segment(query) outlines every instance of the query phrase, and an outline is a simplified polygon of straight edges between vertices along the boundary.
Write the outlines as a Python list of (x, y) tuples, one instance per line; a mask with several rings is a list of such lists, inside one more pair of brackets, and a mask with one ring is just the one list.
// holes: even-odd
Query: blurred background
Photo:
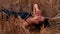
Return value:
[[(39, 8), (42, 11), (42, 14), (44, 17), (49, 17), (49, 18), (55, 17), (57, 15), (60, 13), (60, 0), (0, 0), (0, 9), (8, 9), (8, 10), (13, 10), (13, 11), (20, 12), (20, 11), (24, 11), (29, 13), (32, 13), (33, 10), (33, 6), (34, 4), (38, 4)], [(0, 34), (28, 34), (28, 31), (22, 27), (21, 27), (20, 22), (17, 22), (17, 23), (15, 22), (16, 19), (14, 18), (14, 16), (12, 15), (10, 16), (8, 21), (6, 21), (7, 19), (6, 19), (6, 16), (5, 16), (6, 14), (5, 13), (2, 13), (0, 12)], [(51, 27), (45, 28), (42, 27), (42, 30), (41, 31), (39, 30), (39, 31), (31, 31), (31, 34), (60, 34), (60, 28), (59, 28), (60, 27), (60, 24), (57, 25), (57, 26), (55, 25)], [(16, 27), (15, 24), (18, 24)], [(30, 27), (32, 29), (32, 27)], [(60, 15), (59, 15), (60, 16)], [(19, 21), (19, 20), (18, 21)], [(57, 20), (56, 20), (57, 21)], [(60, 20), (59, 21), (60, 21)], [(55, 22), (55, 21), (54, 21)], [(60, 23), (60, 22), (59, 23)], [(59, 26), (58, 26), (59, 25)], [(56, 27), (55, 26), (56, 26)], [(34, 27), (33, 27), (34, 28)], [(25, 30), (26, 30), (26, 31)], [(58, 32), (57, 31), (58, 31)], [(56, 32), (57, 32), (57, 33)]]
[(0, 8), (3, 8), (16, 11), (18, 12), (22, 11), (31, 12), (31, 14), (33, 10), (32, 9), (34, 4), (38, 4), (40, 10), (42, 10), (44, 16), (49, 17), (53, 17), (57, 14), (60, 13), (59, 10), (60, 12), (60, 0), (0, 0)]

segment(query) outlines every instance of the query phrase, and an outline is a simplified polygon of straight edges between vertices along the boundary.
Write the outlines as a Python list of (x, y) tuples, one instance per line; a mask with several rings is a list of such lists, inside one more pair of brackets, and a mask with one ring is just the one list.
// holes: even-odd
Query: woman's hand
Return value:
[(41, 12), (38, 8), (38, 5), (36, 4), (34, 4), (33, 9), (33, 13), (31, 17), (27, 18), (25, 23), (24, 24), (23, 22), (24, 26), (28, 26), (32, 24), (37, 24), (43, 21), (44, 21), (45, 18), (42, 16), (41, 17)]

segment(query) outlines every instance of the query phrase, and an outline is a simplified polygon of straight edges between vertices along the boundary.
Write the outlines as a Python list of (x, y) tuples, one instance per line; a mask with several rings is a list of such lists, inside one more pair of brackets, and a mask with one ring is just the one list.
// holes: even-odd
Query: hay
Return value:
[[(22, 22), (22, 20), (17, 17), (17, 19), (14, 15), (10, 15), (10, 16), (7, 20), (6, 15), (5, 13), (1, 13), (0, 13), (0, 34), (30, 34), (30, 32), (21, 24)], [(1, 14), (4, 16), (2, 18)], [(20, 23), (20, 21), (21, 21), (21, 22)]]

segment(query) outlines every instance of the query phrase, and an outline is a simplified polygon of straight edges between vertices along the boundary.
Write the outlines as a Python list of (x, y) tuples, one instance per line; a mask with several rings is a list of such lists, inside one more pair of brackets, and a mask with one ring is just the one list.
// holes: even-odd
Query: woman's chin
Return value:
[(40, 24), (39, 23), (38, 21), (36, 21), (32, 23), (36, 24)]

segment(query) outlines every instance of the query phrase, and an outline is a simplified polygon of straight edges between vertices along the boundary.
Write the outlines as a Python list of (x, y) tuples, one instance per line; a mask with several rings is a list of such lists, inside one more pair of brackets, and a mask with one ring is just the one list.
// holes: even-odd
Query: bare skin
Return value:
[(41, 12), (38, 8), (38, 5), (36, 4), (34, 4), (33, 9), (33, 15), (31, 17), (27, 18), (25, 23), (22, 24), (25, 26), (25, 27), (30, 25), (33, 24), (38, 24), (40, 22), (44, 21), (45, 18), (42, 16), (41, 17)]

